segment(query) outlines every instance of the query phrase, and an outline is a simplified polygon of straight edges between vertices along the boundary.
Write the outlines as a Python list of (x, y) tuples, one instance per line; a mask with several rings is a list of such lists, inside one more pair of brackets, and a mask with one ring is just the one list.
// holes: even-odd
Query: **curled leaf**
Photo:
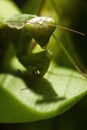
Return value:
[(0, 77), (0, 122), (8, 123), (15, 122), (28, 122), (40, 120), (50, 118), (61, 114), (67, 110), (71, 107), (78, 101), (87, 94), (87, 80), (80, 75), (76, 72), (75, 71), (62, 68), (54, 67), (56, 68), (50, 68), (49, 72), (46, 74), (44, 78), (37, 78), (33, 77), (29, 78), (28, 76), (28, 80), (23, 79), (20, 77), (13, 76), (8, 74), (1, 74)]

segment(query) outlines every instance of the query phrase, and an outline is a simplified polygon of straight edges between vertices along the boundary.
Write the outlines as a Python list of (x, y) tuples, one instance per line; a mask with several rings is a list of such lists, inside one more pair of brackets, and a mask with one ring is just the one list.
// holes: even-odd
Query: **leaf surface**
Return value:
[(50, 118), (61, 114), (70, 108), (78, 101), (87, 94), (87, 80), (76, 72), (72, 70), (61, 68), (59, 68), (56, 66), (51, 68), (50, 69), (44, 78), (28, 78), (30, 79), (25, 81), (25, 80), (21, 78), (7, 74), (0, 74), (0, 122), (8, 123), (17, 122), (28, 122), (40, 120)]

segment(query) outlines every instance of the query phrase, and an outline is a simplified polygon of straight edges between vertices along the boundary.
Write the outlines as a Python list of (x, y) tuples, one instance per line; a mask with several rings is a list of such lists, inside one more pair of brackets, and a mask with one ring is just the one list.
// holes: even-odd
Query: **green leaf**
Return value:
[(2, 19), (6, 19), (16, 14), (20, 14), (20, 10), (16, 7), (15, 3), (14, 3), (10, 0), (0, 0), (0, 21)]
[(61, 114), (67, 110), (71, 107), (78, 101), (87, 94), (87, 80), (79, 74), (76, 72), (72, 70), (61, 68), (57, 68), (59, 67), (55, 66), (51, 68), (50, 69), (44, 78), (27, 77), (28, 80), (25, 80), (20, 77), (18, 77), (8, 74), (1, 74), (0, 77), (0, 122), (6, 123), (19, 122), (29, 122), (34, 121), (41, 120), (53, 117)]
[[(45, 2), (45, 0), (36, 0), (38, 1), (32, 0), (27, 0), (27, 1), (23, 6), (22, 11), (25, 13), (36, 14), (40, 14), (40, 13)], [(33, 7), (33, 8), (32, 9), (32, 7)]]

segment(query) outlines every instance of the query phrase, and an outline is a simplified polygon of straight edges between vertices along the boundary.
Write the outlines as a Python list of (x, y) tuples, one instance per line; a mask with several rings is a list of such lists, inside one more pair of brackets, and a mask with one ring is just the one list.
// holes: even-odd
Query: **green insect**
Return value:
[(50, 62), (52, 58), (52, 54), (49, 50), (45, 50), (37, 53), (28, 52), (28, 49), (32, 39), (33, 37), (37, 43), (42, 47), (40, 48), (46, 48), (47, 44), (49, 41), (50, 37), (54, 31), (56, 27), (54, 26), (48, 26), (49, 24), (54, 25), (56, 24), (54, 20), (54, 19), (47, 17), (39, 17), (35, 15), (21, 14), (20, 15), (16, 15), (8, 19), (4, 20), (4, 22), (1, 22), (0, 33), (0, 41), (2, 41), (4, 42), (0, 43), (1, 48), (5, 47), (6, 49), (8, 45), (2, 39), (4, 39), (9, 42), (12, 41), (13, 41), (14, 45), (16, 49), (16, 54), (18, 59), (21, 63), (27, 70), (28, 72), (36, 75), (40, 77), (41, 77), (45, 74), (48, 69)]
[[(43, 77), (47, 71), (51, 60), (53, 55), (50, 51), (45, 49), (46, 50), (37, 53), (33, 53), (30, 51), (28, 51), (28, 49), (30, 45), (32, 38), (42, 47), (40, 48), (46, 48), (47, 44), (48, 43), (50, 38), (54, 31), (55, 31), (56, 27), (58, 27), (72, 31), (79, 34), (84, 35), (84, 34), (74, 30), (64, 27), (58, 26), (53, 18), (45, 17), (41, 17), (34, 15), (22, 14), (18, 14), (20, 15), (16, 15), (10, 18), (0, 22), (0, 41), (2, 41), (0, 44), (0, 48), (4, 48), (3, 47), (7, 48), (8, 44), (6, 42), (5, 44), (6, 38), (8, 42), (14, 41), (13, 42), (16, 49), (16, 55), (18, 59), (25, 68), (26, 68), (27, 72), (39, 77)], [(69, 55), (65, 48), (62, 46), (63, 49), (68, 57), (71, 61), (74, 66), (80, 73), (84, 75), (74, 61)], [(55, 35), (54, 38), (56, 39)]]

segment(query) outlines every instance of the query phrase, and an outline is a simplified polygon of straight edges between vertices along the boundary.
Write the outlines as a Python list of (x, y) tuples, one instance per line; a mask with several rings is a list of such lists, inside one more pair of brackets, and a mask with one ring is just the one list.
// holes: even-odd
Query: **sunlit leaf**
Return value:
[(51, 68), (44, 78), (34, 78), (27, 77), (28, 80), (24, 80), (24, 79), (7, 74), (1, 74), (0, 77), (0, 122), (4, 122), (8, 123), (13, 122), (28, 122), (40, 120), (56, 116), (61, 114), (67, 110), (71, 107), (78, 101), (87, 94), (87, 80), (77, 73), (75, 71), (62, 68), (60, 68), (54, 67), (56, 68)]

